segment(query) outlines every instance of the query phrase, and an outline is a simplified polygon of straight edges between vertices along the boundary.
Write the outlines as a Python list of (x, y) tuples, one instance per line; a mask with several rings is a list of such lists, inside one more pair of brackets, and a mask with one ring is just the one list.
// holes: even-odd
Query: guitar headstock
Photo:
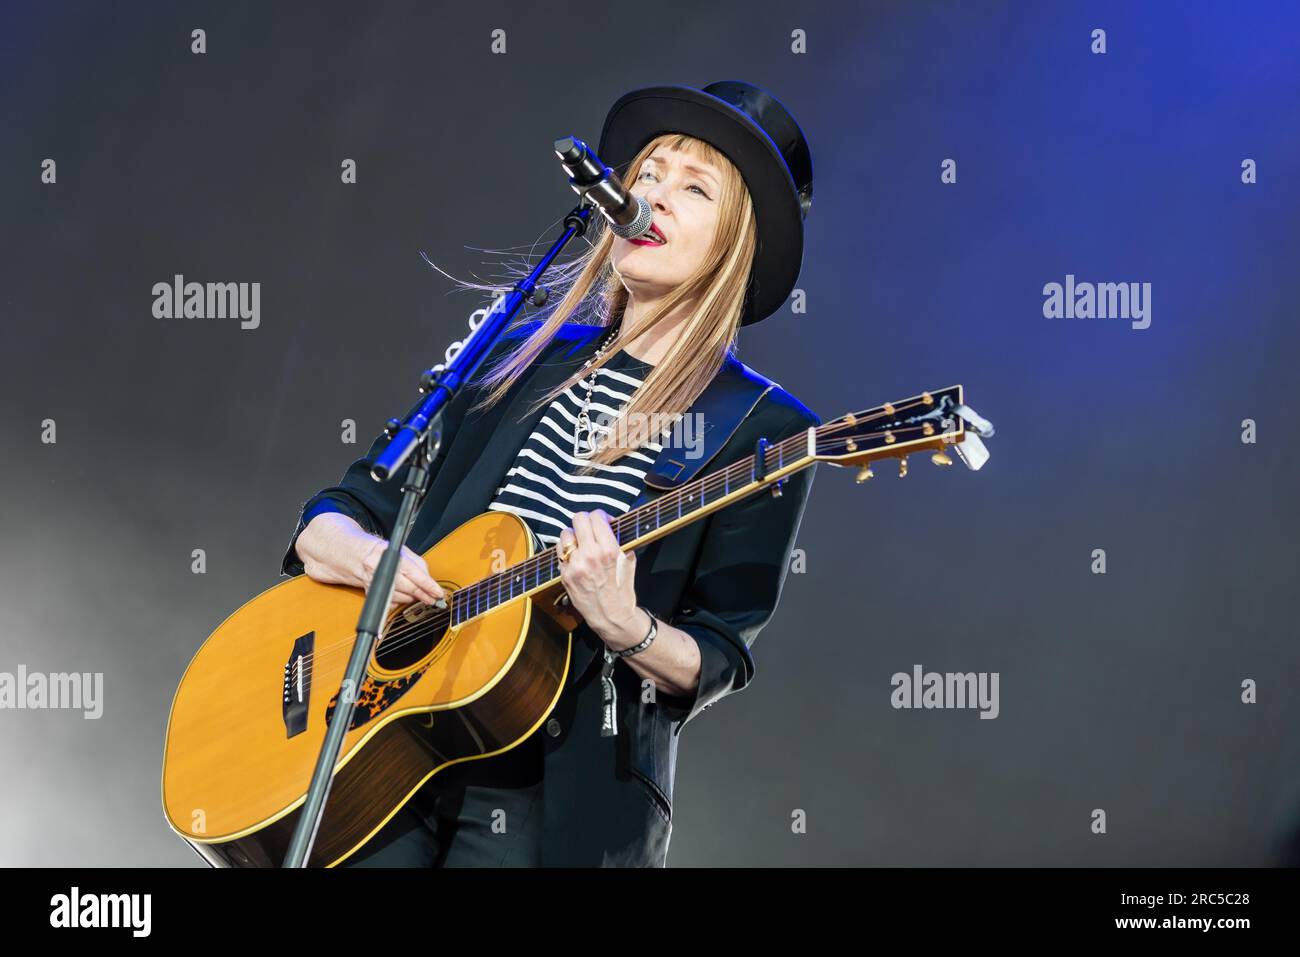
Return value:
[(859, 466), (858, 483), (872, 477), (871, 463), (884, 458), (899, 458), (900, 475), (906, 475), (907, 456), (924, 451), (931, 451), (931, 461), (938, 465), (950, 465), (954, 462), (947, 452), (947, 446), (954, 446), (960, 458), (972, 469), (979, 469), (989, 457), (979, 437), (993, 435), (993, 426), (965, 405), (962, 385), (953, 386), (862, 411), (849, 413), (816, 427), (814, 458), (841, 467)]

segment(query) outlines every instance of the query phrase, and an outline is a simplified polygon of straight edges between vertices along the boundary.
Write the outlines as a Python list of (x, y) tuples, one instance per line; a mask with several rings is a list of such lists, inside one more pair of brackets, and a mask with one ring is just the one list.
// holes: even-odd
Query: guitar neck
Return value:
[[(764, 469), (759, 470), (757, 456), (753, 454), (725, 468), (685, 484), (611, 520), (610, 526), (623, 551), (639, 548), (759, 491), (815, 463), (816, 426), (767, 446), (764, 455)], [(553, 546), (525, 561), (458, 590), (451, 597), (451, 625), (457, 625), (516, 598), (548, 587), (561, 578), (557, 549)]]

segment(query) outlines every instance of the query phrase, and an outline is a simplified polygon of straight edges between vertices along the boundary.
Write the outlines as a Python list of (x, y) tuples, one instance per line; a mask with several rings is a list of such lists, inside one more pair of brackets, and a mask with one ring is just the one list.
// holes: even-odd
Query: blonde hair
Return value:
[[(606, 352), (586, 370), (580, 369), (527, 410), (531, 414), (604, 365), (615, 352), (653, 326), (685, 300), (696, 302), (670, 349), (652, 369), (578, 474), (593, 472), (593, 464), (607, 465), (659, 436), (651, 433), (651, 426), (674, 421), (694, 403), (736, 348), (736, 338), (756, 247), (756, 227), (752, 200), (740, 172), (720, 151), (706, 141), (683, 134), (671, 133), (655, 137), (637, 154), (621, 177), (626, 189), (636, 182), (643, 161), (659, 146), (685, 151), (720, 170), (719, 211), (714, 241), (696, 271), (655, 306), (632, 328), (621, 328)], [(505, 396), (517, 375), (535, 360), (567, 321), (604, 327), (621, 326), (629, 295), (612, 265), (614, 236), (600, 216), (588, 250), (570, 262), (552, 265), (548, 289), (562, 289), (564, 294), (530, 335), (477, 380), (486, 394), (471, 411), (488, 408)], [(500, 288), (460, 282), (464, 286), (482, 289)]]

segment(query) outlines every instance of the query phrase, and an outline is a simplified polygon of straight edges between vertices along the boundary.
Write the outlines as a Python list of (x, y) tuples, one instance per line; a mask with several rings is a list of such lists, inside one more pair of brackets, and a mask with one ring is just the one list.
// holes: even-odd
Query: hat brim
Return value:
[(657, 86), (631, 91), (618, 99), (606, 116), (597, 153), (621, 178), (639, 151), (653, 138), (664, 133), (682, 133), (704, 140), (719, 149), (739, 170), (753, 199), (756, 220), (757, 246), (741, 321), (742, 326), (758, 322), (780, 309), (793, 289), (803, 265), (804, 225), (798, 192), (780, 151), (764, 130), (745, 114), (718, 97), (688, 86)]

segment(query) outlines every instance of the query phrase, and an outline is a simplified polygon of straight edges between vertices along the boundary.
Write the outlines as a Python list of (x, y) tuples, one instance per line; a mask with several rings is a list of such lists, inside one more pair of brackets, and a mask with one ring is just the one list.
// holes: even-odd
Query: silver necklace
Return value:
[[(575, 425), (573, 455), (577, 458), (590, 458), (597, 452), (592, 442), (592, 425), (589, 413), (592, 395), (595, 384), (596, 374), (593, 370), (590, 379), (581, 380), (586, 390), (586, 395)], [(617, 329), (610, 332), (592, 357), (587, 360), (583, 367), (585, 370), (601, 357), (614, 339)], [(585, 433), (586, 451), (581, 449), (582, 437)]]

